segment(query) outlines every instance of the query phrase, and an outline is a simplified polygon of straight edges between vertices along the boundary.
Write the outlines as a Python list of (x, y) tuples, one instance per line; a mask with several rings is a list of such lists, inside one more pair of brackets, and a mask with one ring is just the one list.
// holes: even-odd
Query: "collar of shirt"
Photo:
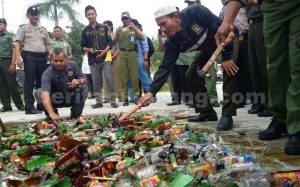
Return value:
[[(97, 29), (101, 27), (101, 24), (97, 22), (96, 23), (95, 28)], [(89, 23), (88, 28), (90, 29), (94, 29)]]

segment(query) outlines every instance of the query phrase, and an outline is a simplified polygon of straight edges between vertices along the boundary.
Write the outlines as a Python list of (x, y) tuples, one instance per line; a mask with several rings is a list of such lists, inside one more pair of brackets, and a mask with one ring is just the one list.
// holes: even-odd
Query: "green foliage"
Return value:
[(80, 66), (82, 62), (82, 59), (83, 53), (80, 45), (81, 37), (81, 31), (83, 30), (84, 26), (83, 24), (77, 21), (75, 21), (72, 26), (71, 29), (71, 30), (68, 34), (68, 35), (67, 39), (66, 39), (70, 46), (72, 51), (73, 59), (76, 63), (77, 62)]
[(34, 5), (39, 8), (41, 15), (51, 20), (53, 20), (55, 21), (55, 25), (58, 26), (59, 24), (59, 19), (63, 18), (64, 14), (65, 16), (66, 14), (71, 22), (77, 21), (76, 20), (78, 16), (80, 14), (73, 9), (73, 5), (74, 3), (78, 3), (81, 1), (79, 0), (44, 0), (40, 3)]
[(158, 50), (158, 39), (153, 37), (152, 40), (154, 47), (155, 51), (151, 58), (151, 72), (155, 72), (158, 68), (158, 67), (161, 63), (163, 58), (163, 53), (159, 51)]

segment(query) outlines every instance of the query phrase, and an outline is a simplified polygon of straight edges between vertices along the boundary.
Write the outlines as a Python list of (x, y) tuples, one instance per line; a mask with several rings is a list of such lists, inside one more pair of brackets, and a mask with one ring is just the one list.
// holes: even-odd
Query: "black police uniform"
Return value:
[[(84, 78), (84, 76), (81, 71), (81, 70), (75, 62), (68, 62), (64, 71), (59, 71), (55, 69), (52, 65), (43, 73), (42, 80), (42, 86), (41, 84), (42, 91), (49, 91), (50, 93), (52, 106), (55, 112), (57, 109), (55, 108), (67, 107), (71, 107), (71, 118), (75, 118), (79, 117), (82, 113), (84, 106), (84, 99), (83, 95), (84, 87), (78, 87), (74, 89), (69, 89), (68, 84), (74, 79), (80, 79)], [(45, 111), (46, 115), (49, 114)]]
[[(197, 74), (197, 66), (201, 68), (210, 58), (217, 46), (216, 45), (214, 36), (222, 21), (208, 9), (202, 5), (194, 4), (181, 11), (180, 15), (182, 22), (182, 31), (177, 33), (172, 37), (168, 38), (165, 44), (165, 48), (163, 60), (154, 76), (154, 78), (149, 91), (154, 95), (158, 92), (168, 78), (169, 74), (174, 67), (180, 52), (201, 51), (189, 68), (186, 75), (188, 85), (193, 95), (193, 99), (195, 107), (196, 113), (213, 111), (213, 108), (209, 101), (209, 97), (207, 94), (207, 90), (205, 86), (205, 80)], [(222, 53), (222, 57), (223, 61), (231, 59), (232, 50), (232, 46), (227, 46), (225, 50)], [(201, 94), (200, 98), (199, 92)]]

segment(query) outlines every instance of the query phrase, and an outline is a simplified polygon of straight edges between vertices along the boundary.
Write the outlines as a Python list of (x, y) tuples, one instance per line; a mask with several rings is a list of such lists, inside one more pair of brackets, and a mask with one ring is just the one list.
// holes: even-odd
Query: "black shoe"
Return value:
[(231, 116), (222, 116), (218, 124), (217, 129), (219, 131), (227, 131), (232, 130), (233, 126), (233, 121)]
[(168, 106), (180, 105), (182, 103), (178, 101), (173, 101), (169, 103), (167, 103), (167, 107)]
[(211, 102), (211, 105), (214, 107), (220, 107), (220, 103), (219, 105), (218, 101), (215, 101)]
[(206, 112), (202, 112), (198, 115), (191, 117), (188, 118), (188, 121), (191, 122), (196, 122), (211, 121), (217, 121), (218, 119), (216, 112), (214, 110), (212, 111)]
[(250, 114), (257, 114), (264, 111), (264, 109), (262, 108), (252, 108), (252, 106), (250, 110), (248, 110), (249, 115)]
[(109, 103), (109, 99), (105, 99), (107, 98), (103, 99), (103, 103)]
[(299, 133), (289, 135), (289, 139), (284, 148), (284, 152), (288, 155), (300, 155), (300, 143), (299, 145), (300, 139), (300, 132), (297, 132)]
[(103, 104), (101, 103), (97, 103), (90, 106), (94, 109), (98, 108), (102, 108), (103, 106)]
[(2, 107), (0, 110), (0, 112), (7, 112), (12, 111), (12, 108), (10, 108)]
[(35, 109), (31, 109), (33, 110), (25, 110), (25, 114), (38, 114), (42, 113), (42, 111)]
[(280, 123), (280, 122), (275, 119), (272, 119), (271, 123), (269, 125), (266, 130), (260, 131), (258, 136), (260, 140), (274, 140), (278, 139), (282, 137), (282, 134), (287, 134), (287, 129), (285, 125)]
[(17, 106), (17, 109), (20, 111), (25, 111), (25, 107), (23, 106)]
[(126, 98), (123, 103), (123, 106), (128, 106), (129, 104), (128, 100)]
[(270, 112), (266, 110), (263, 111), (257, 114), (258, 117), (270, 117), (274, 115)]
[(118, 108), (120, 106), (114, 102), (112, 104), (111, 102), (111, 107), (116, 108)]

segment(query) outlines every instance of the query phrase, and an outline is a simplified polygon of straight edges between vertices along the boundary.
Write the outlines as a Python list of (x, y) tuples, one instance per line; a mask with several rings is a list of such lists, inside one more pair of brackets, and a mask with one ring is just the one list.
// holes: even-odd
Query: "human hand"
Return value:
[(149, 64), (148, 60), (145, 60), (144, 58), (144, 63), (143, 64), (145, 69), (149, 69)]
[(16, 65), (15, 64), (11, 64), (8, 70), (11, 74), (15, 73), (16, 71)]
[(80, 84), (81, 83), (80, 79), (73, 79), (72, 81), (68, 83), (68, 87), (69, 89), (73, 89), (77, 88)]
[(226, 74), (230, 76), (234, 76), (238, 71), (239, 69), (232, 59), (230, 60), (229, 60), (222, 62), (221, 67), (221, 69), (223, 73), (226, 72)]
[(222, 43), (226, 43), (224, 44), (226, 45), (231, 42), (234, 37), (234, 35), (231, 37), (230, 38), (227, 43), (225, 41), (230, 32), (230, 31), (234, 31), (234, 26), (230, 24), (227, 22), (223, 21), (217, 32), (215, 36), (216, 44), (219, 45)]
[(62, 120), (60, 116), (57, 114), (53, 112), (54, 113), (50, 113), (49, 115), (53, 122), (58, 122)]
[(143, 96), (139, 99), (139, 105), (140, 103), (141, 107), (145, 107), (149, 105), (151, 102), (152, 104), (153, 98), (153, 94), (149, 92), (147, 94)]
[(18, 67), (18, 68), (22, 69), (24, 64), (20, 57), (17, 57), (16, 60), (16, 64)]

